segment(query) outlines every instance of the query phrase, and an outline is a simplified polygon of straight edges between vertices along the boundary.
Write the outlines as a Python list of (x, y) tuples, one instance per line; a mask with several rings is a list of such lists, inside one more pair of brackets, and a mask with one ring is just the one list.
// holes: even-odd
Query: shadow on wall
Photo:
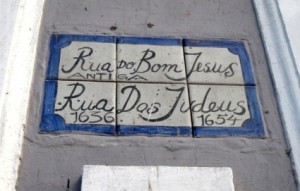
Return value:
[(72, 180), (68, 178), (66, 184), (66, 191), (81, 191), (82, 176), (80, 177), (74, 182), (72, 182)]

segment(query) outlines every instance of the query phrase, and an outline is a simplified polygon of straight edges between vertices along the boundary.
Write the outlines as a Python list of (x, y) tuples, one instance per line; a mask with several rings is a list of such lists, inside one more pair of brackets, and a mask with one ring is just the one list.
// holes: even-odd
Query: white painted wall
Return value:
[(44, 1), (45, 0), (30, 0), (8, 1), (1, 1), (0, 6), (1, 17), (0, 22), (1, 26), (4, 25), (4, 31), (1, 31), (1, 37), (0, 56), (1, 64), (0, 91), (1, 95), (0, 106), (0, 172), (0, 190), (7, 191), (15, 190), (19, 167), (23, 140), (23, 132), (26, 122), (29, 99), (36, 52), (38, 36)]
[[(11, 42), (13, 35), (15, 24), (16, 17), (18, 8), (19, 0), (1, 0), (0, 3), (0, 12), (1, 10), (0, 24), (1, 28), (0, 33), (0, 104), (3, 97), (4, 96), (3, 87), (7, 66), (8, 59)], [(0, 136), (2, 132), (2, 128), (0, 128)], [(0, 143), (1, 141), (1, 135), (0, 137)]]
[(233, 176), (232, 169), (227, 167), (181, 167), (159, 166), (111, 166), (89, 165), (85, 165), (83, 173), (81, 191), (95, 191), (100, 189), (103, 191), (118, 191), (122, 190), (139, 191), (167, 191), (165, 190), (178, 191), (234, 191)]
[(300, 72), (300, 25), (299, 27), (300, 19), (300, 1), (298, 0), (278, 0), (279, 8), (280, 9), (282, 18), (284, 22), (287, 35), (295, 61), (297, 69), (298, 69), (298, 75)]
[(287, 140), (291, 148), (291, 153), (293, 165), (296, 173), (296, 179), (298, 183), (298, 190), (300, 190), (299, 186), (300, 180), (300, 151), (299, 147), (300, 143), (300, 119), (299, 115), (300, 111), (300, 103), (299, 99), (300, 91), (300, 77), (299, 73), (300, 65), (300, 37), (298, 27), (299, 29), (300, 9), (300, 2), (296, 0), (275, 0), (271, 1), (253, 0), (254, 6), (255, 6), (262, 35), (274, 83), (284, 128), (286, 132)]
[[(300, 89), (300, 25), (299, 27), (300, 19), (300, 0), (277, 0), (278, 4), (285, 30), (293, 62), (293, 66), (290, 66), (290, 70), (294, 70), (294, 73), (288, 75), (294, 75), (294, 79), (286, 79), (287, 86), (294, 84), (294, 86), (290, 87), (294, 89), (294, 94), (289, 94), (296, 97), (296, 102), (298, 102), (294, 104), (298, 107), (293, 107), (290, 109), (294, 109), (292, 114), (294, 118), (300, 119), (299, 113), (300, 111), (299, 91)], [(298, 187), (300, 183), (300, 148), (299, 150), (300, 142), (300, 131), (299, 122), (293, 126), (286, 128), (289, 141), (290, 142), (293, 156), (294, 166), (296, 170), (297, 175)], [(281, 104), (286, 104), (286, 100), (281, 100)], [(281, 112), (285, 112), (289, 115), (289, 111), (283, 111)], [(293, 83), (289, 83), (290, 80), (293, 80)], [(281, 63), (284, 65), (286, 63)], [(300, 190), (299, 186), (298, 189)]]

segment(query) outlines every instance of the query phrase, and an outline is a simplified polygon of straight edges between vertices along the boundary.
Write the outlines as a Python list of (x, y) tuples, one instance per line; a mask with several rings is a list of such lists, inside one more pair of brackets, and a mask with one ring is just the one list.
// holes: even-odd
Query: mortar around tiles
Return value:
[(68, 35), (53, 35), (51, 41), (51, 51), (45, 86), (45, 92), (43, 116), (40, 129), (44, 132), (63, 132), (84, 131), (98, 134), (139, 135), (190, 136), (194, 130), (194, 136), (229, 136), (233, 135), (250, 136), (264, 136), (263, 127), (256, 96), (255, 86), (243, 86), (254, 83), (248, 56), (245, 51), (243, 43), (232, 41), (213, 41), (183, 40), (184, 44), (178, 39), (127, 37), (119, 37), (117, 41), (115, 37)]

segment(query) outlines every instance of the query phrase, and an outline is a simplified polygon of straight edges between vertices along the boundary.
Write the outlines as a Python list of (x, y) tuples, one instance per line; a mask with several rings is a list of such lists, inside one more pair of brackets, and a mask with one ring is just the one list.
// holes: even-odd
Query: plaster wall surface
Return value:
[(298, 29), (297, 20), (300, 19), (300, 2), (295, 0), (278, 0), (278, 4), (280, 8), (282, 19), (285, 23), (285, 28), (287, 35), (289, 39), (289, 43), (291, 44), (291, 47), (296, 64), (297, 62), (298, 76), (299, 74), (299, 67), (300, 54), (296, 53), (300, 51), (300, 38), (298, 34)]
[[(286, 143), (284, 137), (273, 88), (252, 4), (250, 0), (230, 0), (226, 1), (214, 0), (195, 1), (191, 0), (167, 0), (163, 1), (155, 0), (143, 0), (137, 1), (129, 0), (97, 1), (87, 0), (77, 1), (67, 0), (63, 1), (55, 0), (48, 0), (45, 6), (37, 59), (35, 79), (32, 85), (30, 115), (25, 131), (22, 162), (17, 190), (42, 190), (46, 191), (59, 190), (79, 191), (83, 169), (83, 165), (151, 166), (184, 166), (207, 167), (231, 167), (233, 171), (233, 179), (236, 191), (296, 190)], [(49, 42), (52, 33), (103, 35), (163, 37), (206, 39), (242, 39), (246, 40), (253, 67), (266, 133), (265, 139), (254, 139), (238, 137), (211, 138), (147, 137), (140, 136), (108, 137), (92, 135), (68, 134), (39, 134), (39, 127), (43, 96), (43, 88), (49, 53)]]
[[(2, 101), (4, 96), (3, 88), (5, 81), (5, 76), (7, 69), (7, 65), (9, 54), (12, 37), (13, 32), (14, 32), (16, 16), (17, 14), (17, 9), (16, 7), (18, 6), (19, 0), (16, 0), (12, 1), (1, 1), (0, 8), (1, 11), (3, 11), (2, 15), (3, 15), (0, 19), (0, 26), (1, 24), (2, 28), (0, 31), (0, 45), (1, 43), (0, 52), (0, 101)], [(2, 128), (0, 128), (0, 136), (2, 133)]]

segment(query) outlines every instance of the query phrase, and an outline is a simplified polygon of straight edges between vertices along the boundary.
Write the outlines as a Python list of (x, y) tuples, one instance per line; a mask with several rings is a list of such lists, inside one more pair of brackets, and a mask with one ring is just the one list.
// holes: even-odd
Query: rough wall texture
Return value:
[[(79, 191), (83, 165), (110, 165), (141, 166), (148, 165), (218, 167), (232, 167), (235, 187), (237, 191), (296, 190), (287, 149), (284, 138), (271, 80), (252, 5), (251, 0), (204, 0), (200, 1), (192, 0), (142, 0), (138, 1), (128, 0), (97, 1), (89, 0), (74, 1), (70, 0), (47, 0), (45, 8), (36, 67), (35, 83), (32, 85), (31, 116), (28, 120), (23, 151), (22, 164), (18, 186), (18, 190), (44, 191), (61, 190)], [(248, 43), (259, 94), (266, 133), (266, 139), (254, 139), (234, 137), (222, 138), (197, 138), (155, 137), (107, 137), (91, 135), (67, 134), (55, 135), (39, 133), (39, 125), (43, 95), (43, 87), (49, 52), (49, 42), (51, 33), (84, 34), (91, 34), (98, 35), (105, 34), (122, 36), (129, 35), (133, 36), (176, 37), (203, 39), (245, 39)]]

